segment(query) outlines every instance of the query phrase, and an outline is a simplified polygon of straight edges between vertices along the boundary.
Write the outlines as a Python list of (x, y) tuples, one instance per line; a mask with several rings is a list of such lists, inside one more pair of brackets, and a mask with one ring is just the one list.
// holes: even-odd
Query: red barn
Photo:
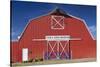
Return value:
[(47, 14), (33, 19), (29, 21), (28, 25), (25, 28), (23, 32), (18, 40), (19, 41), (12, 41), (11, 44), (11, 61), (14, 63), (18, 62), (27, 61), (32, 59), (34, 60), (40, 58), (42, 58), (44, 60), (61, 59), (73, 59), (90, 58), (96, 58), (96, 40), (94, 40), (84, 20), (77, 18), (71, 15), (67, 14), (63, 11), (59, 9), (54, 9), (53, 11)]

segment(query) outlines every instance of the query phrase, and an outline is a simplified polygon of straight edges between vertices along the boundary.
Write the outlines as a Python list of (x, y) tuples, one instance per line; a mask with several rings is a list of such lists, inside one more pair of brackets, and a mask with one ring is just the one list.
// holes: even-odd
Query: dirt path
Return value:
[(16, 63), (12, 64), (12, 67), (18, 67), (22, 66), (20, 67), (24, 66), (37, 65), (43, 65), (52, 64), (56, 64), (69, 63), (75, 63), (79, 62), (77, 63), (82, 62), (88, 62), (92, 61), (90, 62), (96, 61), (96, 58), (85, 58), (83, 59), (78, 59), (66, 60), (47, 60), (38, 62), (26, 63)]

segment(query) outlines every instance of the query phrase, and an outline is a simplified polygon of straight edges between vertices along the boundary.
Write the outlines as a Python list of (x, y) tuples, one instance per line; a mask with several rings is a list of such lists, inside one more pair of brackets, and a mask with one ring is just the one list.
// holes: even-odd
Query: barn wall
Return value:
[(10, 45), (11, 49), (11, 61), (12, 63), (19, 62), (19, 58), (18, 53), (19, 55), (19, 51), (18, 48), (19, 50), (18, 42), (11, 42), (11, 47)]
[[(28, 52), (29, 58), (29, 59), (42, 58), (43, 58), (43, 52), (46, 52), (46, 47), (47, 47), (46, 43), (47, 45), (46, 41), (34, 41), (31, 39), (43, 39), (46, 37), (44, 36), (51, 35), (69, 35), (73, 38), (81, 38), (81, 40), (77, 41), (70, 41), (72, 53), (72, 57), (73, 59), (82, 58), (87, 58), (87, 57), (91, 58), (95, 58), (96, 56), (96, 41), (92, 39), (92, 36), (91, 38), (90, 34), (85, 25), (83, 22), (83, 21), (73, 18), (66, 18), (64, 19), (65, 25), (65, 29), (61, 30), (57, 30), (51, 29), (51, 15), (46, 15), (48, 16), (43, 16), (36, 19), (31, 20), (23, 33), (18, 43), (20, 44), (17, 45), (12, 45), (12, 47), (11, 47), (13, 51), (12, 54), (13, 58), (17, 56), (20, 59), (17, 61), (22, 61), (22, 49), (24, 48), (28, 48), (29, 50), (29, 54)], [(15, 58), (14, 61), (16, 61)], [(18, 54), (19, 56), (16, 55)], [(14, 44), (13, 42), (12, 44)], [(17, 46), (19, 45), (19, 47)], [(18, 53), (19, 51), (19, 55)], [(17, 50), (18, 49), (20, 50)]]

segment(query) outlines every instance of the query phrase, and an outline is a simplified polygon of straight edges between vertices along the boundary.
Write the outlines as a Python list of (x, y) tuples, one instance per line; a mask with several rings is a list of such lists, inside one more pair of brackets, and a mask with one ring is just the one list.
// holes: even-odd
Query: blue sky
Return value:
[(96, 6), (82, 5), (66, 4), (61, 4), (51, 3), (53, 4), (49, 3), (45, 3), (33, 2), (17, 1), (11, 1), (11, 38), (12, 40), (16, 40), (18, 36), (20, 36), (24, 29), (26, 25), (29, 21), (30, 19), (46, 14), (50, 12), (54, 9), (56, 8), (54, 7), (58, 7), (63, 10), (67, 13), (68, 13), (74, 16), (84, 19), (86, 22), (86, 23), (88, 26), (91, 32), (95, 39), (96, 37)]

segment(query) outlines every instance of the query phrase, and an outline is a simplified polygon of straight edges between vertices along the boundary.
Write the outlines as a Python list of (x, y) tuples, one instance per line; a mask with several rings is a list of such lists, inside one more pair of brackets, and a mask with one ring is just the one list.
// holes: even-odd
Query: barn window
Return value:
[(64, 16), (51, 16), (51, 29), (64, 29)]

